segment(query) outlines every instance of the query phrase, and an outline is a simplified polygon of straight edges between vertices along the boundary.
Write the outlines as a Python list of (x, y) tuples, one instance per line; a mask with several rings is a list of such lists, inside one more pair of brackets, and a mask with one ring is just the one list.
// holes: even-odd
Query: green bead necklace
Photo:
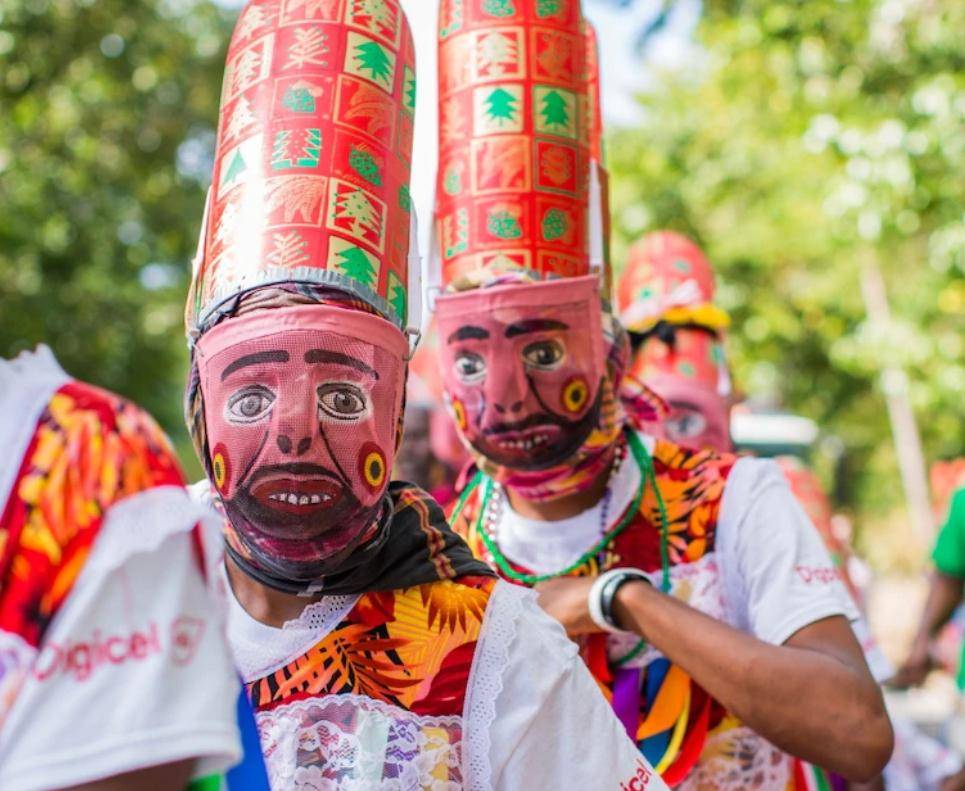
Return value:
[[(492, 479), (481, 472), (477, 473), (459, 499), (453, 515), (453, 522), (457, 519), (470, 495), (479, 485), (483, 485), (483, 496), (476, 527), (494, 562), (506, 578), (531, 587), (547, 580), (569, 575), (583, 566), (602, 551), (627, 528), (639, 511), (648, 481), (652, 487), (657, 501), (661, 521), (660, 530), (660, 544), (662, 573), (661, 590), (666, 593), (670, 590), (668, 534), (668, 521), (665, 503), (657, 485), (652, 458), (637, 433), (629, 429), (626, 433), (628, 445), (641, 473), (641, 483), (629, 508), (617, 524), (603, 535), (600, 540), (567, 567), (554, 573), (539, 575), (518, 572), (503, 554), (496, 540), (488, 531), (484, 523), (495, 485)], [(631, 654), (635, 655), (642, 649), (639, 645)], [(628, 655), (622, 661), (628, 661), (632, 656)]]

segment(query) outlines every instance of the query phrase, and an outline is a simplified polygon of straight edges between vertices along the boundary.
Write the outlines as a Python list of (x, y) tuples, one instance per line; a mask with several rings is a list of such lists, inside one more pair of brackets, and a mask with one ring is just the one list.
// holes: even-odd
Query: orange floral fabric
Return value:
[(136, 406), (116, 396), (83, 383), (72, 382), (58, 389), (42, 414), (0, 518), (0, 630), (15, 633), (29, 645), (39, 647), (47, 627), (68, 596), (88, 556), (107, 509), (126, 497), (161, 485), (183, 485), (184, 481), (166, 437), (152, 419)]
[(270, 709), (299, 699), (347, 694), (361, 695), (425, 716), (461, 716), (469, 674), (486, 607), (496, 579), (482, 576), (439, 581), (401, 590), (364, 594), (341, 623), (307, 652), (271, 674), (248, 684), (249, 694), (256, 711)]

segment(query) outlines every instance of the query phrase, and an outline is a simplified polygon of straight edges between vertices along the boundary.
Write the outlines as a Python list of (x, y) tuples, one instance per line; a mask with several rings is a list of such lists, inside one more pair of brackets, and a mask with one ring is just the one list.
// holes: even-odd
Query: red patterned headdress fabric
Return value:
[(589, 225), (590, 138), (595, 116), (587, 72), (588, 36), (578, 0), (470, 0), (441, 0), (439, 37), (440, 153), (436, 215), (443, 285), (485, 269), (492, 272), (526, 269), (543, 279), (547, 276), (578, 277), (590, 274)]
[(415, 95), (414, 45), (398, 0), (256, 0), (244, 7), (231, 40), (224, 80), (215, 165), (203, 240), (186, 315), (189, 332), (207, 329), (219, 308), (240, 294), (270, 284), (295, 282), (335, 287), (360, 297), (402, 329), (406, 326), (411, 209), (409, 186)]

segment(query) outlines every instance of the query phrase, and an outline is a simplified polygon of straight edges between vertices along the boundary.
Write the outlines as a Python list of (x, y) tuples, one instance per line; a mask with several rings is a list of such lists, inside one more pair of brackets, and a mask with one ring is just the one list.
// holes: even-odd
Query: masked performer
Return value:
[[(690, 448), (708, 447), (721, 453), (734, 451), (729, 429), (729, 414), (732, 401), (731, 384), (724, 347), (728, 316), (714, 304), (716, 285), (713, 269), (704, 254), (692, 241), (675, 232), (661, 231), (647, 235), (632, 247), (617, 289), (619, 313), (631, 331), (633, 350), (632, 375), (654, 389), (669, 405), (669, 415), (654, 431), (661, 436)], [(959, 774), (963, 765), (947, 748), (918, 730), (910, 721), (895, 719), (896, 750), (883, 775), (888, 790), (937, 789), (945, 779)], [(797, 458), (785, 456), (775, 459), (793, 494), (822, 539), (837, 572), (853, 601), (861, 605), (861, 592), (848, 573), (848, 561), (853, 556), (848, 542), (834, 532), (831, 506), (816, 475)], [(873, 638), (863, 617), (852, 624), (874, 676), (882, 683), (895, 673)], [(820, 770), (801, 764), (799, 771), (820, 778)], [(811, 572), (802, 567), (799, 571), (805, 582), (811, 582)]]
[[(255, 711), (273, 789), (601, 787), (664, 787), (619, 727), (561, 630), (515, 587), (500, 583), (449, 528), (438, 505), (414, 485), (388, 482), (400, 441), (408, 343), (409, 309), (419, 291), (417, 260), (408, 272), (413, 223), (408, 189), (415, 87), (413, 44), (404, 16), (395, 1), (313, 3), (267, 0), (246, 5), (229, 47), (212, 192), (188, 313), (193, 365), (187, 400), (189, 423), (209, 478), (201, 488), (224, 513), (224, 593), (229, 611), (229, 637)], [(606, 743), (608, 763), (600, 783), (581, 753), (586, 727)]]
[(786, 788), (797, 779), (789, 752), (828, 764), (846, 775), (863, 779), (878, 774), (891, 750), (891, 731), (881, 698), (847, 621), (854, 611), (835, 576), (817, 575), (806, 585), (794, 571), (799, 565), (827, 568), (831, 563), (773, 464), (686, 449), (645, 436), (629, 426), (617, 395), (628, 348), (605, 303), (602, 184), (588, 130), (596, 129), (592, 69), (586, 70), (585, 31), (577, 2), (443, 2), (440, 35), (440, 173), (436, 213), (444, 293), (435, 300), (441, 360), (451, 412), (477, 464), (454, 511), (454, 527), (508, 580), (541, 587), (541, 602), (579, 639), (583, 655), (631, 737), (668, 783), (688, 788)]
[(181, 789), (234, 763), (240, 753), (235, 713), (238, 685), (213, 602), (208, 598), (201, 561), (198, 522), (212, 517), (190, 500), (168, 441), (150, 418), (131, 402), (68, 377), (45, 346), (11, 361), (0, 360), (0, 504), (0, 751), (0, 789), (15, 791), (72, 787)]

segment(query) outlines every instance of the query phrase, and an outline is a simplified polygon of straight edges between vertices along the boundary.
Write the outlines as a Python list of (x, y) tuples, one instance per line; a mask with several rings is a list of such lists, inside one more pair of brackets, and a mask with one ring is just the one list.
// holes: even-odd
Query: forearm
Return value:
[(957, 607), (961, 603), (963, 595), (963, 582), (961, 578), (949, 575), (936, 570), (932, 575), (929, 591), (922, 616), (922, 620), (916, 639), (917, 643), (927, 643), (949, 620)]
[(748, 726), (785, 751), (858, 781), (871, 778), (882, 768), (890, 753), (890, 729), (879, 690), (864, 667), (862, 674), (834, 656), (808, 649), (770, 645), (709, 617), (643, 583), (629, 583), (621, 589), (613, 610), (622, 626), (640, 634), (675, 663)]

